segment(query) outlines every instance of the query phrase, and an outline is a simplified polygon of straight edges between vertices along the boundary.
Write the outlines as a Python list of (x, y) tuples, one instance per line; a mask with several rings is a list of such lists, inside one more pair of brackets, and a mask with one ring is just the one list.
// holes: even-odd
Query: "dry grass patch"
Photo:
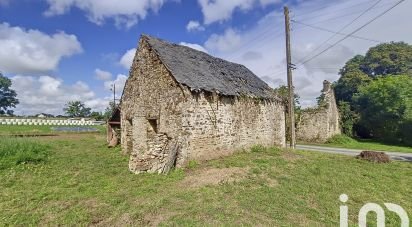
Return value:
[(193, 171), (180, 182), (180, 185), (191, 188), (198, 188), (203, 187), (209, 185), (218, 185), (224, 183), (230, 183), (234, 182), (243, 178), (247, 175), (248, 169), (246, 168), (233, 167), (229, 168), (208, 168), (200, 169)]

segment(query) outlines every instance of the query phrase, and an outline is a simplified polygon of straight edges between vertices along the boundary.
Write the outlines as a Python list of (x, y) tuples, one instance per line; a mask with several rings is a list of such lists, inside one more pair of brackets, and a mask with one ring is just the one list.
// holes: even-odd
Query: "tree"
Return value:
[(412, 141), (411, 133), (406, 131), (411, 128), (412, 116), (412, 90), (410, 89), (412, 86), (412, 77), (405, 75), (400, 75), (396, 76), (391, 76), (379, 77), (371, 82), (367, 85), (360, 88), (359, 93), (354, 96), (355, 107), (360, 116), (359, 124), (368, 130), (372, 137), (384, 140), (390, 142), (407, 142)]
[(378, 45), (369, 49), (365, 56), (358, 55), (349, 60), (340, 71), (340, 79), (334, 84), (337, 100), (352, 103), (352, 96), (358, 92), (358, 88), (366, 84), (376, 77), (390, 75), (406, 75), (404, 74), (412, 75), (412, 46), (403, 42), (392, 42)]
[(365, 73), (372, 77), (387, 75), (392, 75), (411, 74), (412, 64), (412, 45), (402, 42), (392, 42), (378, 45), (369, 49), (362, 63), (362, 66)]
[(63, 109), (66, 114), (71, 117), (86, 117), (90, 116), (91, 112), (91, 108), (86, 107), (85, 104), (80, 101), (71, 101), (67, 103), (64, 109)]
[(342, 131), (345, 135), (352, 137), (354, 134), (354, 125), (358, 118), (354, 111), (351, 110), (351, 107), (349, 103), (344, 101), (340, 101), (338, 104), (338, 107), (340, 115), (341, 121), (340, 123)]
[(89, 116), (97, 121), (101, 121), (105, 119), (104, 115), (100, 112), (94, 111), (90, 114), (91, 115)]
[(373, 79), (369, 77), (369, 76), (359, 69), (352, 69), (348, 70), (344, 67), (341, 71), (340, 73), (341, 77), (339, 79), (334, 85), (334, 89), (336, 97), (337, 100), (346, 102), (351, 103), (353, 95), (357, 93), (359, 88), (360, 87), (367, 84)]
[[(275, 92), (278, 96), (285, 104), (287, 107), (289, 104), (289, 90), (287, 86), (283, 85), (273, 90), (275, 91)], [(295, 93), (294, 96), (294, 107), (295, 111), (299, 111), (301, 108), (299, 98), (300, 100), (300, 96), (299, 95)]]
[(0, 72), (0, 113), (1, 115), (5, 114), (12, 115), (13, 111), (9, 109), (11, 108), (15, 108), (18, 103), (19, 105), (19, 100), (16, 98), (17, 94), (14, 90), (10, 89), (12, 82), (10, 79), (4, 76)]
[(109, 104), (108, 108), (107, 106), (106, 108), (103, 115), (105, 120), (107, 120), (111, 117), (114, 112), (114, 111), (117, 107), (117, 104), (116, 107), (113, 101), (110, 101)]
[(340, 112), (342, 119), (342, 126), (345, 126), (344, 131), (349, 134), (352, 127), (358, 136), (368, 136), (370, 131), (365, 124), (359, 124), (359, 121), (363, 119), (358, 113), (359, 108), (355, 108), (354, 96), (357, 96), (360, 88), (366, 86), (377, 78), (404, 74), (412, 76), (412, 46), (403, 42), (392, 42), (378, 45), (369, 49), (365, 56), (358, 55), (349, 60), (339, 72), (340, 76), (339, 80), (334, 83), (334, 89)]

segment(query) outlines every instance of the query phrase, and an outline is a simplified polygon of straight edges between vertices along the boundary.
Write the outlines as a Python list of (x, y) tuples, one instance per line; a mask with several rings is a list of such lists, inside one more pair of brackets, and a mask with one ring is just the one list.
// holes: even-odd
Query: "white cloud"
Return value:
[[(245, 65), (273, 87), (286, 84), (286, 71), (283, 9), (279, 8), (278, 10), (270, 13), (257, 22), (255, 27), (249, 29), (239, 30), (227, 29), (224, 33), (211, 35), (204, 45), (209, 52), (219, 57)], [(301, 97), (301, 105), (307, 106), (316, 104), (315, 98), (319, 96), (323, 80), (335, 81), (339, 78), (338, 71), (348, 59), (357, 54), (364, 54), (371, 47), (377, 45), (377, 43), (357, 39), (349, 38), (313, 60), (304, 65), (298, 65), (298, 69), (293, 71), (294, 83), (297, 92)], [(292, 8), (295, 20), (304, 22), (308, 24), (315, 23), (317, 26), (337, 31), (371, 5), (370, 2), (359, 3), (355, 1), (348, 1), (340, 0), (331, 2), (326, 0), (315, 0), (313, 1), (302, 1)], [(408, 11), (412, 6), (412, 1), (405, 1), (404, 3), (366, 27), (355, 35), (386, 42), (393, 41), (403, 41), (412, 43), (408, 21), (412, 21), (412, 16)], [(292, 23), (292, 62), (296, 64), (305, 57), (312, 56), (315, 48), (329, 38), (332, 34), (308, 28)], [(373, 10), (342, 32), (349, 33), (389, 7), (388, 1), (384, 1)], [(354, 14), (334, 20), (330, 19), (351, 13)], [(317, 53), (326, 48), (330, 44), (326, 44), (314, 53)], [(327, 43), (332, 43), (343, 37), (338, 36)]]
[(194, 31), (203, 31), (206, 29), (197, 21), (189, 21), (189, 22), (186, 27), (187, 31), (191, 32)]
[(129, 28), (137, 24), (139, 20), (145, 19), (149, 12), (156, 12), (168, 1), (174, 1), (172, 0), (124, 0), (120, 1), (116, 0), (45, 0), (48, 2), (49, 6), (48, 10), (44, 13), (47, 16), (61, 15), (67, 13), (70, 9), (75, 7), (84, 11), (85, 11), (87, 16), (90, 21), (99, 25), (103, 24), (108, 19), (113, 19), (117, 26)]
[(254, 6), (259, 5), (263, 7), (270, 4), (282, 2), (279, 0), (221, 0), (198, 0), (199, 5), (200, 4), (204, 18), (204, 22), (206, 25), (211, 24), (215, 22), (224, 21), (230, 19), (235, 10), (239, 10), (246, 11), (251, 10)]
[(117, 98), (121, 98), (120, 97), (122, 93), (126, 82), (128, 77), (127, 76), (122, 74), (118, 74), (115, 80), (112, 81), (108, 81), (104, 82), (104, 86), (106, 90), (110, 91), (112, 88), (114, 83), (116, 86), (116, 94)]
[(31, 76), (22, 76), (18, 75), (11, 78), (12, 82), (12, 87), (17, 93), (20, 104), (17, 105), (16, 114), (22, 114), (27, 115), (39, 113), (63, 114), (63, 109), (65, 104), (70, 101), (79, 100), (83, 102), (94, 110), (103, 111), (107, 107), (110, 100), (107, 98), (97, 98), (95, 94), (86, 83), (79, 81), (73, 84), (65, 84), (62, 79), (46, 76), (35, 77)]
[(201, 45), (192, 43), (181, 42), (178, 44), (189, 47), (193, 49), (207, 53), (209, 52), (202, 46)]
[(104, 71), (98, 68), (96, 69), (95, 70), (95, 75), (98, 80), (106, 81), (111, 80), (112, 76), (112, 74), (110, 72)]
[(129, 70), (133, 62), (133, 60), (135, 56), (137, 49), (135, 48), (133, 48), (129, 50), (121, 57), (119, 64), (120, 63), (124, 68)]
[(233, 29), (229, 28), (221, 35), (215, 34), (211, 35), (209, 39), (205, 42), (205, 47), (208, 49), (213, 50), (219, 52), (226, 52), (231, 51), (239, 47), (241, 43), (241, 35)]
[(18, 27), (12, 27), (7, 23), (0, 23), (0, 70), (6, 73), (20, 73), (45, 72), (55, 70), (63, 57), (68, 57), (83, 51), (80, 43), (75, 35), (70, 35), (63, 32), (59, 32), (52, 35), (49, 35), (37, 30), (28, 30)]
[(249, 51), (247, 52), (242, 55), (242, 59), (246, 61), (255, 61), (259, 60), (263, 58), (263, 55), (259, 52), (253, 51)]

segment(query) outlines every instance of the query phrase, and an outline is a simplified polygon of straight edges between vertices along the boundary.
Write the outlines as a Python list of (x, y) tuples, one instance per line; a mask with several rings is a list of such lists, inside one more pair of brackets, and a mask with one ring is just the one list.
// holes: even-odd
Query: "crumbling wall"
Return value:
[(129, 78), (126, 84), (122, 98), (121, 114), (122, 136), (121, 142), (123, 152), (130, 155), (129, 168), (132, 172), (138, 173), (143, 172), (166, 172), (174, 165), (175, 160), (167, 160), (170, 158), (175, 158), (177, 151), (180, 148), (179, 141), (182, 141), (181, 119), (182, 111), (181, 105), (185, 99), (185, 95), (180, 87), (169, 74), (168, 70), (162, 63), (156, 54), (144, 40), (140, 40), (139, 49), (137, 57), (135, 58), (131, 69)]
[(334, 135), (341, 134), (339, 114), (333, 89), (329, 81), (324, 81), (324, 87), (322, 91), (323, 97), (323, 105), (315, 109), (308, 109), (303, 111), (301, 115), (297, 121), (296, 136), (298, 141), (309, 142), (325, 142)]
[(207, 93), (200, 91), (192, 91), (187, 87), (177, 83), (155, 53), (145, 41), (140, 40), (138, 54), (134, 60), (130, 75), (125, 87), (122, 99), (121, 114), (122, 136), (121, 141), (123, 152), (130, 154), (129, 169), (135, 173), (147, 172), (156, 173), (166, 173), (174, 166), (180, 167), (185, 165), (191, 160), (202, 160), (214, 158), (232, 153), (243, 148), (247, 148), (256, 144), (285, 146), (285, 123), (284, 107), (281, 102), (274, 100), (270, 101), (244, 97), (233, 97), (221, 96), (215, 93)]
[(204, 160), (216, 158), (220, 156), (227, 155), (239, 150), (248, 148), (254, 145), (258, 144), (266, 146), (285, 146), (285, 120), (284, 107), (282, 103), (274, 100), (261, 100), (244, 97), (227, 97), (203, 92), (194, 94), (193, 98), (186, 103), (183, 118), (183, 126), (184, 130), (189, 136), (189, 146), (183, 152), (184, 159), (197, 160)]

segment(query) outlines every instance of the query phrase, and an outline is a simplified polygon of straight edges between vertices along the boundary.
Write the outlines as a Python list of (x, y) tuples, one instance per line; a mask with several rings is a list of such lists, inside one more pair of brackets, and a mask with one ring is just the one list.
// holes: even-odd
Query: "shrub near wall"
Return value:
[(25, 138), (5, 138), (1, 138), (0, 147), (0, 169), (4, 169), (12, 167), (17, 165), (24, 164), (38, 164), (47, 161), (50, 154), (50, 146)]

